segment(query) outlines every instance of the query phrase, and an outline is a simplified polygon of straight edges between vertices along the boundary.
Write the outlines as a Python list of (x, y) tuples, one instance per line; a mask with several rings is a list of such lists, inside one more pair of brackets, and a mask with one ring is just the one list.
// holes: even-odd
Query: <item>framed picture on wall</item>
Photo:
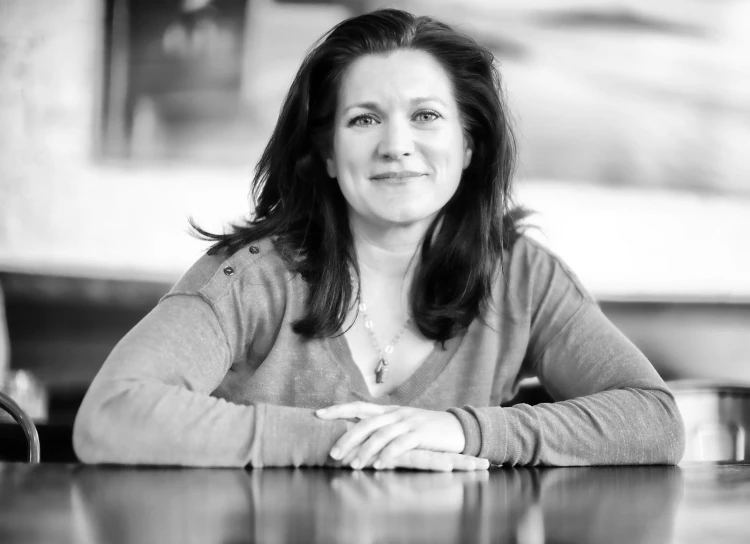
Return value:
[(243, 73), (249, 0), (106, 0), (106, 20), (101, 152), (104, 157), (134, 160), (226, 161), (239, 158), (243, 140), (251, 130), (248, 107), (242, 97)]

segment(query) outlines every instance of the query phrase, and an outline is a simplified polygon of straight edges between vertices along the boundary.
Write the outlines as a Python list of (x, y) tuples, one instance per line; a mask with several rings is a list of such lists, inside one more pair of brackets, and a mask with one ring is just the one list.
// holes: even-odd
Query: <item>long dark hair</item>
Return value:
[(519, 234), (519, 221), (525, 213), (512, 206), (511, 183), (516, 156), (514, 135), (502, 96), (501, 82), (492, 53), (469, 37), (432, 18), (386, 8), (343, 21), (322, 37), (303, 61), (283, 103), (276, 127), (257, 165), (251, 192), (255, 206), (253, 217), (242, 225), (232, 225), (229, 234), (212, 234), (192, 225), (204, 238), (216, 241), (208, 253), (225, 250), (231, 253), (260, 238), (272, 236), (276, 247), (293, 271), (300, 274), (310, 287), (305, 315), (293, 324), (294, 331), (306, 337), (334, 336), (342, 327), (354, 296), (350, 273), (351, 266), (358, 273), (346, 202), (338, 186), (327, 174), (324, 159), (330, 152), (339, 87), (349, 66), (362, 55), (381, 54), (403, 49), (420, 50), (433, 56), (443, 67), (451, 80), (465, 134), (473, 150), (470, 164), (464, 171), (457, 191), (432, 222), (422, 242), (421, 258), (415, 269), (409, 300), (414, 320), (424, 337), (444, 342), (466, 328), (489, 304), (493, 275), (503, 263), (502, 250), (511, 246)]

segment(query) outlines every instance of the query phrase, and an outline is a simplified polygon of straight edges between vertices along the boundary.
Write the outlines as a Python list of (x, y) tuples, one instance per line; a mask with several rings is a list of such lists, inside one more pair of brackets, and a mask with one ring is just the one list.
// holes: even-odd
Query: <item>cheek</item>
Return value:
[(339, 143), (336, 150), (336, 155), (339, 168), (351, 171), (357, 171), (366, 166), (370, 157), (370, 153), (368, 143), (365, 139), (343, 139)]
[(453, 140), (442, 145), (433, 147), (431, 154), (433, 162), (441, 170), (443, 175), (450, 181), (454, 181), (457, 183), (464, 169), (466, 161), (466, 154), (464, 149), (463, 140)]

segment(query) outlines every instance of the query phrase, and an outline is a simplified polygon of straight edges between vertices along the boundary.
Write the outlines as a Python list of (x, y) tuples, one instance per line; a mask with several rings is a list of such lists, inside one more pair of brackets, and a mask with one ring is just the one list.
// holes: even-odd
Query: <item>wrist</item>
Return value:
[(451, 438), (450, 445), (447, 451), (451, 453), (463, 453), (466, 446), (466, 437), (464, 429), (460, 419), (452, 412), (448, 411), (447, 414), (450, 418), (451, 422), (451, 431), (449, 435)]

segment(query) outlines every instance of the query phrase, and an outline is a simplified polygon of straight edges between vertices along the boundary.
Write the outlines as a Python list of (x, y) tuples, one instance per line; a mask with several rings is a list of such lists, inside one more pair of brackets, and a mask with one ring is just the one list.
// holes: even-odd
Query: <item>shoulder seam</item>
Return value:
[[(279, 265), (284, 269), (284, 273), (289, 271), (283, 258), (273, 246), (268, 251), (262, 251), (257, 254), (249, 254), (252, 256), (239, 256), (240, 251), (246, 251), (248, 246), (245, 246), (243, 249), (236, 252), (222, 261), (222, 266), (220, 266), (217, 272), (221, 270), (225, 263), (229, 263), (232, 258), (236, 256), (235, 262), (239, 260), (242, 267), (240, 273), (235, 275), (230, 283), (237, 281), (242, 277), (247, 274), (256, 266), (263, 266), (268, 263), (269, 258), (274, 258), (278, 259)], [(205, 285), (200, 288), (205, 288)]]

